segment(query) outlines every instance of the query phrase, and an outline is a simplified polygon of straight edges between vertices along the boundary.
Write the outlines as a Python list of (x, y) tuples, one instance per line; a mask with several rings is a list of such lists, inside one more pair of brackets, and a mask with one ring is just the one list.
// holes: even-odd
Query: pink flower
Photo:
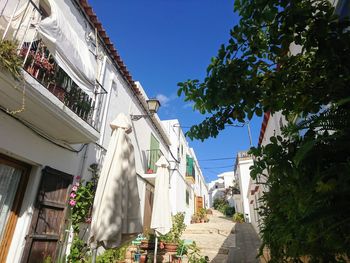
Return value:
[(70, 195), (71, 198), (75, 198), (76, 196), (76, 195), (73, 191)]
[(91, 223), (91, 219), (92, 221), (91, 217), (87, 218), (86, 219), (86, 223)]
[(77, 182), (76, 181), (75, 186), (79, 187), (77, 186), (80, 186), (80, 184), (81, 183)]
[(75, 192), (76, 192), (78, 188), (75, 184), (72, 188), (72, 191)]
[(75, 206), (76, 205), (76, 201), (74, 200), (70, 200), (69, 204), (72, 206)]
[(76, 180), (80, 180), (81, 178), (81, 176), (76, 176)]

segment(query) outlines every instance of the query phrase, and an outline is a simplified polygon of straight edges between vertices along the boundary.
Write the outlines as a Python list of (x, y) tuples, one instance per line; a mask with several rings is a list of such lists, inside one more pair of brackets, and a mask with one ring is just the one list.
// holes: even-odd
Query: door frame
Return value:
[(6, 261), (10, 246), (12, 242), (14, 232), (22, 205), (22, 203), (29, 179), (30, 173), (32, 167), (28, 164), (17, 160), (7, 156), (0, 153), (0, 163), (13, 167), (22, 171), (21, 175), (15, 196), (9, 216), (7, 220), (3, 237), (4, 237), (0, 242), (0, 263), (6, 262)]
[[(35, 199), (34, 211), (26, 237), (26, 240), (24, 248), (21, 259), (21, 263), (26, 262), (29, 260), (31, 249), (33, 238), (32, 234), (35, 230), (39, 215), (40, 211), (40, 196), (39, 196), (43, 182), (45, 174), (50, 175), (56, 176), (61, 176), (70, 180), (70, 184), (66, 190), (70, 193), (72, 185), (74, 176), (70, 174), (55, 169), (45, 165), (41, 172), (41, 177), (39, 187), (38, 187)], [(63, 239), (62, 232), (64, 231), (67, 218), (68, 203), (66, 199), (65, 203), (67, 204), (64, 209), (64, 214), (65, 222), (61, 226), (58, 235), (58, 245), (55, 253), (56, 258), (60, 250), (60, 245), (62, 237)], [(66, 196), (69, 198), (69, 195)]]

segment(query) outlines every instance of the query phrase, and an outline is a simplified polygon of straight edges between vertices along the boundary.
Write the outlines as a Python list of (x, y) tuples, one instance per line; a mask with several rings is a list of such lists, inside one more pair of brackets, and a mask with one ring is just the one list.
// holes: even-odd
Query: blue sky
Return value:
[[(226, 43), (229, 37), (229, 30), (238, 22), (238, 17), (233, 11), (233, 0), (102, 0), (91, 0), (89, 1), (134, 79), (140, 81), (149, 97), (158, 97), (162, 103), (159, 113), (160, 119), (179, 119), (184, 131), (190, 126), (199, 122), (205, 117), (192, 109), (192, 105), (177, 96), (177, 83), (189, 79), (203, 79), (211, 58), (216, 55), (221, 44)], [(228, 127), (215, 139), (209, 139), (203, 142), (197, 141), (190, 141), (190, 145), (194, 148), (207, 182), (215, 179), (217, 174), (233, 169), (234, 160), (228, 159), (217, 161), (203, 161), (208, 159), (227, 158), (234, 158), (238, 151), (249, 149), (249, 141), (247, 128), (240, 128)], [(261, 123), (261, 118), (255, 118), (251, 123), (253, 145), (257, 144)]]

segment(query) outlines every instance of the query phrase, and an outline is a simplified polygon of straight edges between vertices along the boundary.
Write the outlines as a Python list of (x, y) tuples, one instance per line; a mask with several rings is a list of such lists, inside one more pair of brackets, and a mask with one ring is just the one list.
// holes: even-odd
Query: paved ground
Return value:
[(208, 256), (211, 263), (253, 263), (258, 262), (255, 258), (258, 247), (260, 242), (254, 230), (250, 224), (236, 224), (222, 215), (220, 212), (214, 210), (212, 216), (209, 216), (209, 223), (198, 223), (189, 225), (182, 237), (182, 239), (187, 239), (195, 241), (200, 250), (202, 255)]
[(260, 261), (256, 257), (260, 244), (260, 240), (257, 235), (251, 224), (247, 223), (242, 223), (240, 224), (236, 224), (235, 229), (235, 236), (236, 242), (235, 247), (231, 248), (228, 257), (227, 263), (257, 263)]
[(219, 212), (214, 210), (213, 215), (209, 215), (209, 223), (198, 223), (189, 225), (186, 230), (182, 237), (184, 239), (189, 239), (195, 241), (197, 245), (200, 249), (203, 256), (209, 256), (210, 262), (217, 263), (222, 263), (227, 261), (228, 255), (230, 248), (235, 246), (235, 241), (233, 233), (235, 223), (232, 222), (232, 220), (226, 218)]

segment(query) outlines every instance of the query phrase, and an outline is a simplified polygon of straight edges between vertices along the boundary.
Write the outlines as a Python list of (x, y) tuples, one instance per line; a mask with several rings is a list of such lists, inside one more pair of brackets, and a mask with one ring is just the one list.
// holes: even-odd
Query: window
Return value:
[(186, 205), (189, 205), (189, 192), (190, 191), (186, 190)]
[(192, 158), (188, 155), (186, 157), (186, 176), (190, 176), (195, 177), (194, 166), (194, 159)]
[(148, 155), (148, 162), (147, 173), (156, 173), (156, 168), (157, 168), (155, 164), (158, 160), (160, 157), (159, 142), (153, 134), (151, 134), (150, 143), (150, 149)]
[(11, 159), (7, 157), (0, 154), (0, 262), (5, 262), (8, 250), (11, 243), (13, 233), (15, 228), (21, 205), (21, 204), (26, 187), (30, 169), (30, 167), (17, 161)]

